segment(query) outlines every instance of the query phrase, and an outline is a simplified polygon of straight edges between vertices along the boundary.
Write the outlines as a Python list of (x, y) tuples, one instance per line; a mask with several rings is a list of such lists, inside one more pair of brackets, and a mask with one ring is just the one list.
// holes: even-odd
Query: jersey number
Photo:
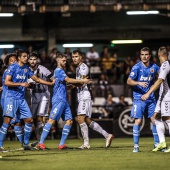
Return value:
[(134, 105), (134, 111), (135, 113), (137, 109), (137, 105)]
[(7, 110), (12, 111), (12, 109), (13, 105), (9, 105), (9, 103), (7, 106)]

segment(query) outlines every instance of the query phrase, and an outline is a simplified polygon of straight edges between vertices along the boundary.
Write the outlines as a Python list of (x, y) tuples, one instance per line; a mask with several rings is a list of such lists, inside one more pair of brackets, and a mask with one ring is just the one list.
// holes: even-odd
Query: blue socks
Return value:
[(17, 137), (21, 144), (23, 143), (23, 134), (22, 127), (20, 126), (14, 126), (14, 130)]
[(6, 136), (9, 125), (5, 123), (3, 123), (0, 129), (0, 147), (2, 147), (3, 146), (3, 142)]
[(69, 134), (71, 127), (72, 126), (70, 126), (66, 124), (65, 124), (62, 131), (62, 135), (61, 140), (59, 146), (60, 146), (64, 145), (67, 138)]
[(155, 124), (152, 124), (152, 132), (154, 140), (154, 146), (156, 147), (159, 143), (159, 138), (157, 133), (156, 126)]
[(29, 144), (29, 140), (32, 132), (32, 122), (31, 124), (25, 123), (24, 130), (24, 144), (27, 145)]
[(45, 143), (44, 142), (48, 135), (52, 126), (53, 125), (47, 122), (44, 127), (43, 130), (39, 144)]
[(139, 147), (139, 143), (140, 131), (140, 126), (135, 124), (134, 123), (133, 130), (133, 137), (134, 143), (134, 147)]

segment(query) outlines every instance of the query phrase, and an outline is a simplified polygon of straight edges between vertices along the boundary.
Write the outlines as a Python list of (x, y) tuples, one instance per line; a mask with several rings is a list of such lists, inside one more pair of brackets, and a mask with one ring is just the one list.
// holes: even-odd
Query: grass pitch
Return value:
[[(87, 150), (80, 150), (76, 148), (82, 144), (82, 140), (78, 139), (67, 139), (67, 145), (73, 149), (58, 151), (57, 148), (59, 140), (46, 140), (45, 143), (50, 149), (49, 151), (12, 151), (5, 153), (0, 153), (1, 158), (0, 159), (0, 170), (108, 170), (143, 170), (160, 170), (169, 169), (170, 165), (170, 153), (157, 152), (155, 153), (151, 151), (153, 148), (153, 138), (144, 138), (140, 137), (140, 153), (133, 153), (133, 142), (132, 138), (116, 138), (114, 139), (110, 148), (105, 148), (105, 143), (104, 139), (91, 139), (90, 141), (91, 149)], [(5, 141), (4, 146), (7, 149), (11, 150), (15, 149), (20, 148), (20, 143), (17, 141)]]

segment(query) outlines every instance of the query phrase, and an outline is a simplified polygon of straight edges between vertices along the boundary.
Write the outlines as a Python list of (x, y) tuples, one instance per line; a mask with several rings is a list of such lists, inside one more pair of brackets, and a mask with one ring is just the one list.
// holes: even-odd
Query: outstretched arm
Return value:
[(52, 82), (46, 81), (40, 78), (39, 78), (35, 75), (34, 75), (30, 78), (32, 79), (37, 83), (43, 84), (46, 85), (53, 86), (55, 82), (55, 79), (52, 80)]
[(156, 91), (160, 86), (163, 81), (163, 79), (158, 78), (156, 82), (155, 82), (153, 86), (152, 85), (150, 89), (146, 94), (142, 95), (141, 99), (143, 100), (147, 100), (152, 92)]

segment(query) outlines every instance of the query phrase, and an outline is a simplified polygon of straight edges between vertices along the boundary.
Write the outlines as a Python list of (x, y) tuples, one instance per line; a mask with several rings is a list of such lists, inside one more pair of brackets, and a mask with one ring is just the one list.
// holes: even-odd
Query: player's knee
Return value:
[(66, 121), (66, 124), (70, 126), (72, 126), (73, 122), (74, 121), (70, 119)]
[(33, 124), (33, 118), (32, 117), (30, 118), (24, 119), (25, 123), (31, 124), (32, 122)]
[(9, 117), (4, 117), (4, 123), (9, 124), (10, 124), (11, 118)]
[(85, 120), (84, 116), (77, 116), (77, 122), (80, 124), (84, 122)]

